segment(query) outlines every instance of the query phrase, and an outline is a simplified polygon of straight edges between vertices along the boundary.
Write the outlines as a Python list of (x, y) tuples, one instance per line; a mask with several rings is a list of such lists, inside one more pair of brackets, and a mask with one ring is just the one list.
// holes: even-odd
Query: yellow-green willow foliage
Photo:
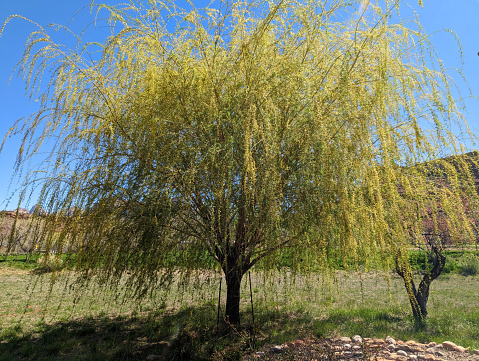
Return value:
[(227, 286), (226, 317), (233, 323), (239, 323), (239, 287), (243, 274), (261, 260), (273, 262), (269, 256), (282, 249), (313, 252), (316, 257), (305, 257), (323, 265), (332, 251), (350, 262), (369, 261), (378, 254), (388, 268), (388, 254), (396, 254), (413, 240), (419, 241), (424, 228), (420, 220), (427, 207), (446, 207), (453, 232), (472, 234), (461, 207), (455, 207), (453, 202), (474, 185), (471, 178), (448, 168), (449, 187), (436, 187), (429, 171), (415, 166), (443, 154), (456, 154), (462, 147), (449, 132), (453, 125), (468, 130), (450, 91), (450, 81), (418, 24), (398, 22), (401, 2), (300, 1), (245, 1), (225, 2), (203, 9), (152, 0), (144, 3), (133, 1), (116, 7), (92, 6), (93, 13), (108, 11), (112, 34), (101, 44), (78, 44), (72, 51), (55, 43), (41, 26), (28, 40), (25, 54), (19, 67), (33, 95), (43, 79), (48, 83), (40, 88), (41, 108), (34, 117), (19, 120), (9, 134), (23, 133), (24, 141), (18, 155), (19, 168), (48, 141), (51, 152), (37, 172), (29, 173), (26, 183), (38, 182), (43, 186), (39, 203), (50, 212), (37, 238), (40, 249), (72, 254), (82, 278), (97, 274), (101, 280), (115, 286), (125, 274), (132, 294), (140, 297), (156, 287), (167, 286), (172, 272), (192, 270), (207, 256), (217, 261), (225, 274)]

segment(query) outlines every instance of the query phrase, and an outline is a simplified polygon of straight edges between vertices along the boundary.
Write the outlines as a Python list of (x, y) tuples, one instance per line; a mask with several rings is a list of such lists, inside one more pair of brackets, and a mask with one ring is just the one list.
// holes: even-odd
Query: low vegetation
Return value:
[[(185, 287), (184, 280), (176, 279), (173, 287), (177, 292), (164, 293), (160, 290), (141, 303), (125, 298), (124, 294), (104, 289), (94, 281), (80, 299), (71, 276), (65, 270), (49, 294), (51, 274), (47, 272), (35, 277), (44, 266), (36, 263), (10, 260), (0, 263), (0, 285), (2, 292), (0, 299), (0, 360), (144, 360), (149, 354), (162, 355), (167, 359), (185, 360), (239, 359), (242, 355), (266, 344), (277, 344), (303, 337), (316, 337), (360, 334), (366, 337), (384, 337), (388, 335), (401, 339), (442, 342), (447, 339), (467, 347), (479, 348), (479, 334), (476, 326), (479, 322), (479, 277), (461, 275), (464, 265), (474, 257), (473, 251), (450, 251), (447, 271), (436, 280), (431, 290), (429, 315), (425, 324), (419, 326), (411, 316), (407, 297), (399, 276), (378, 271), (364, 272), (337, 270), (328, 276), (315, 272), (299, 272), (295, 274), (284, 269), (251, 272), (254, 313), (254, 325), (249, 300), (249, 282), (242, 282), (241, 326), (235, 333), (217, 326), (217, 305), (220, 279), (215, 272), (202, 272), (190, 276), (192, 288)], [(419, 274), (428, 264), (415, 251), (410, 253), (411, 262)], [(223, 291), (221, 305), (223, 310), (226, 299)]]
[(479, 272), (479, 259), (477, 255), (471, 254), (467, 254), (462, 258), (460, 263), (459, 266), (459, 271), (462, 275), (466, 276), (473, 275), (477, 275)]

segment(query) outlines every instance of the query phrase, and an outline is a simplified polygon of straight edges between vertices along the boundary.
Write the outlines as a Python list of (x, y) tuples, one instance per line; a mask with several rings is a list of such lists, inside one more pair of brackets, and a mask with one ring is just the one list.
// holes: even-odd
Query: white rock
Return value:
[(396, 340), (390, 336), (387, 336), (385, 340), (386, 343), (396, 345)]
[(275, 353), (282, 353), (283, 351), (283, 347), (281, 346), (275, 346), (271, 348), (271, 351)]
[(407, 356), (407, 353), (406, 352), (402, 350), (398, 350), (396, 353), (399, 355), (403, 356)]
[(344, 344), (343, 347), (346, 351), (347, 350), (351, 349), (351, 345), (349, 344)]
[(355, 343), (359, 343), (360, 345), (363, 341), (362, 337), (359, 335), (355, 335), (352, 337), (352, 341)]
[(444, 349), (452, 351), (456, 349), (457, 345), (452, 342), (448, 341), (444, 341), (442, 344), (442, 345)]
[(340, 340), (342, 343), (351, 343), (351, 338), (347, 337), (341, 337)]
[(411, 350), (411, 346), (406, 344), (398, 344), (400, 345), (396, 345), (396, 349), (401, 350), (408, 352), (412, 351)]

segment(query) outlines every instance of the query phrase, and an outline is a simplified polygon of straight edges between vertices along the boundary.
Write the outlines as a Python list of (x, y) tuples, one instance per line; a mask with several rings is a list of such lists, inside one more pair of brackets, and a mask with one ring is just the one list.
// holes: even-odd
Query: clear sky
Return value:
[[(446, 32), (437, 32), (446, 27), (457, 34), (462, 44), (464, 60), (464, 74), (474, 95), (479, 96), (479, 0), (424, 0), (424, 9), (418, 8), (416, 0), (409, 1), (417, 9), (422, 24), (436, 46), (439, 55), (447, 68), (460, 67), (460, 57), (455, 39)], [(27, 100), (24, 83), (13, 75), (13, 79), (8, 83), (14, 66), (20, 59), (29, 33), (37, 29), (26, 21), (15, 20), (6, 27), (0, 39), (0, 135), (1, 139), (17, 119), (28, 115), (36, 111), (38, 102)], [(4, 22), (9, 15), (18, 14), (30, 19), (41, 25), (53, 23), (66, 25), (76, 11), (89, 5), (91, 0), (18, 0), (12, 1), (0, 0), (0, 24)], [(21, 138), (17, 137), (8, 141), (0, 156), (0, 210), (17, 208), (18, 194), (13, 196), (7, 204), (5, 200), (8, 192), (14, 191), (19, 185), (18, 181), (10, 182), (13, 172), (13, 167)], [(466, 102), (468, 112), (467, 119), (474, 133), (479, 136), (479, 100), (469, 98)], [(70, 27), (77, 31), (88, 23), (90, 16), (88, 11), (84, 10), (70, 23)], [(123, 0), (104, 0), (108, 4), (123, 3)], [(24, 202), (21, 206), (28, 209), (34, 204), (33, 200), (28, 203)], [(468, 95), (467, 88), (462, 90), (464, 96)]]

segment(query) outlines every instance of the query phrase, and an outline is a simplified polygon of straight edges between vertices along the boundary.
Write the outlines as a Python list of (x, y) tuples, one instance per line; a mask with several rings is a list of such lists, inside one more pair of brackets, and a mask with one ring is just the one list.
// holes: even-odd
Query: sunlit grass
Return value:
[[(161, 290), (152, 298), (139, 303), (124, 299), (116, 292), (102, 289), (98, 284), (92, 283), (92, 287), (76, 302), (69, 290), (69, 277), (63, 279), (55, 285), (47, 300), (50, 273), (38, 277), (25, 270), (0, 267), (0, 360), (22, 359), (29, 360), (142, 360), (149, 354), (163, 354), (172, 359), (211, 359), (215, 357), (238, 357), (256, 346), (286, 342), (302, 337), (326, 337), (359, 334), (365, 337), (383, 337), (390, 335), (399, 339), (411, 339), (424, 342), (450, 340), (466, 347), (479, 348), (479, 332), (476, 327), (479, 322), (479, 277), (466, 277), (456, 274), (445, 275), (433, 282), (429, 302), (429, 315), (426, 324), (420, 328), (414, 323), (402, 281), (399, 277), (376, 272), (362, 274), (340, 271), (328, 278), (316, 273), (295, 275), (287, 272), (251, 273), (255, 322), (253, 326), (252, 321), (248, 277), (242, 285), (242, 329), (232, 334), (216, 329), (219, 276), (215, 274), (198, 277), (192, 288), (185, 287), (183, 295), (173, 296), (176, 292), (165, 294)], [(224, 311), (225, 295), (223, 287), (221, 306)], [(175, 289), (183, 290), (184, 284), (174, 284)], [(252, 327), (256, 330), (254, 338), (248, 334)]]

